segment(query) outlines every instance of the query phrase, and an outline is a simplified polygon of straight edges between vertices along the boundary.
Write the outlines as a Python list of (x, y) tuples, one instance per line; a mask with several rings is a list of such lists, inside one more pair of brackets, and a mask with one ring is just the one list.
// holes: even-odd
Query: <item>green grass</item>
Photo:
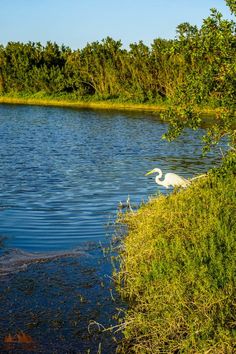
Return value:
[[(159, 113), (167, 109), (167, 102), (155, 102), (157, 103), (150, 102), (140, 103), (130, 100), (124, 100), (117, 98), (110, 98), (108, 99), (95, 96), (78, 97), (74, 94), (47, 94), (44, 90), (36, 93), (20, 92), (22, 93), (13, 92), (6, 94), (0, 94), (0, 103), (13, 104), (41, 105), (46, 106), (56, 106), (69, 107), (80, 108), (103, 109), (126, 110), (139, 111), (143, 111)], [(209, 107), (198, 107), (204, 116), (211, 116), (215, 117), (215, 114), (221, 110), (219, 109), (213, 109)]]
[(125, 318), (124, 340), (118, 349), (120, 353), (236, 353), (236, 154), (231, 153), (221, 168), (209, 172), (208, 176), (195, 181), (187, 190), (175, 190), (170, 196), (161, 196), (154, 198), (135, 213), (127, 213), (122, 220), (128, 227), (128, 232), (124, 240), (124, 248), (120, 255), (120, 269), (114, 273), (120, 293), (128, 302), (129, 306)]
[(114, 99), (103, 99), (96, 97), (88, 97), (78, 98), (72, 94), (62, 95), (57, 94), (53, 95), (49, 95), (43, 92), (39, 92), (34, 94), (28, 93), (11, 93), (3, 95), (0, 95), (0, 103), (15, 104), (41, 105), (46, 106), (56, 106), (69, 107), (80, 108), (103, 109), (125, 110), (140, 111), (145, 111), (156, 112), (158, 113), (164, 110), (167, 106), (163, 103), (158, 104), (142, 103), (137, 103), (129, 101), (121, 101)]

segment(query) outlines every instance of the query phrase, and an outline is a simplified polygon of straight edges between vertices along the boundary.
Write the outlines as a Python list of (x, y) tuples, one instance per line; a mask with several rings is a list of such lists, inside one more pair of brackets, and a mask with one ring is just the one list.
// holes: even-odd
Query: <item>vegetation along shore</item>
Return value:
[[(207, 137), (210, 142), (211, 136), (220, 138), (228, 128), (235, 113), (235, 87), (236, 67), (235, 22), (225, 19), (216, 9), (212, 9), (209, 17), (204, 20), (201, 28), (184, 22), (177, 27), (176, 38), (169, 40), (158, 38), (153, 40), (151, 45), (147, 46), (141, 41), (137, 43), (131, 43), (128, 49), (123, 48), (121, 41), (108, 37), (99, 42), (88, 43), (83, 49), (72, 50), (68, 47), (49, 42), (45, 45), (32, 42), (25, 43), (11, 42), (4, 46), (0, 45), (0, 90), (1, 102), (39, 104), (74, 105), (79, 107), (140, 109), (161, 110), (165, 108), (163, 116), (170, 124), (169, 139), (176, 137), (185, 127), (196, 128), (201, 124), (201, 112), (211, 110), (215, 111), (220, 128)], [(228, 0), (227, 4), (233, 13), (235, 12), (235, 2)]]
[[(159, 113), (163, 111), (167, 108), (164, 103), (160, 104), (141, 103), (123, 102), (124, 103), (114, 100), (100, 100), (72, 99), (66, 96), (63, 97), (59, 96), (51, 96), (43, 94), (29, 95), (14, 95), (0, 95), (0, 103), (7, 104), (31, 105), (48, 106), (69, 107), (74, 108), (105, 109), (141, 111), (146, 111), (155, 112)], [(207, 109), (205, 114), (214, 114), (214, 110)]]

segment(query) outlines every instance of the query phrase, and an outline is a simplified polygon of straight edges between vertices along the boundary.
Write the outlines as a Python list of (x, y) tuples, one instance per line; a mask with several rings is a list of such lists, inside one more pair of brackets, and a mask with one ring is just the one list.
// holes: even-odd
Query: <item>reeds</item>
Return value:
[[(50, 95), (40, 91), (34, 94), (30, 93), (11, 93), (3, 95), (0, 95), (0, 103), (11, 104), (36, 105), (49, 106), (68, 107), (79, 108), (102, 109), (122, 110), (135, 111), (145, 111), (149, 112), (158, 113), (165, 111), (167, 108), (167, 103), (157, 103), (155, 104), (147, 102), (145, 103), (140, 103), (129, 101), (122, 101), (118, 99), (98, 99), (91, 97), (83, 98), (85, 97), (79, 98), (73, 95), (67, 94), (58, 94)], [(209, 117), (215, 116), (219, 110), (205, 107), (199, 108), (199, 110), (209, 121)]]
[(160, 112), (165, 109), (165, 104), (151, 104), (147, 103), (143, 104), (128, 102), (121, 102), (114, 100), (77, 99), (69, 96), (63, 96), (39, 94), (31, 94), (27, 95), (19, 94), (15, 94), (13, 95), (4, 95), (0, 96), (0, 103), (13, 104), (19, 104), (34, 105), (66, 107), (80, 108), (103, 109), (124, 110), (141, 111)]

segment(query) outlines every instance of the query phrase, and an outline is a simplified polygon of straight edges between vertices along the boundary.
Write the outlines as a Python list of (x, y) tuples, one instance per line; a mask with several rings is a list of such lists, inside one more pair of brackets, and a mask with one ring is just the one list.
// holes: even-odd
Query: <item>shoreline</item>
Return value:
[[(106, 100), (100, 101), (86, 101), (80, 100), (76, 101), (62, 98), (63, 99), (49, 98), (27, 97), (1, 96), (0, 97), (0, 104), (28, 105), (44, 106), (76, 108), (80, 109), (96, 109), (109, 110), (132, 111), (143, 111), (155, 113), (159, 113), (163, 112), (168, 108), (167, 104), (132, 103), (123, 103), (107, 101)], [(221, 109), (203, 108), (199, 108), (201, 114), (215, 116)]]
[(26, 98), (6, 96), (0, 96), (0, 104), (28, 105), (47, 106), (63, 107), (97, 109), (104, 109), (108, 110), (111, 109), (118, 110), (141, 111), (150, 111), (159, 113), (166, 109), (166, 105), (162, 104), (157, 105), (153, 104), (126, 103), (113, 102), (105, 101), (83, 101), (81, 100), (75, 101), (63, 99), (45, 98)]

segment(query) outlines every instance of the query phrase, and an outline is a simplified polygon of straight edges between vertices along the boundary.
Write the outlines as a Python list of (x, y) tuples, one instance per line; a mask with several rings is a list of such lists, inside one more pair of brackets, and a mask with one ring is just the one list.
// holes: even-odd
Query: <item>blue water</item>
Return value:
[[(188, 131), (178, 140), (170, 144), (163, 140), (162, 136), (167, 128), (154, 114), (132, 113), (21, 106), (0, 105), (0, 235), (5, 237), (4, 247), (0, 247), (0, 352), (34, 352), (47, 354), (56, 353), (101, 353), (112, 354), (116, 352), (117, 342), (122, 336), (121, 332), (100, 331), (96, 322), (107, 328), (117, 325), (117, 315), (122, 316), (125, 305), (116, 292), (112, 279), (111, 254), (104, 255), (99, 245), (106, 246), (114, 233), (114, 223), (119, 202), (125, 202), (129, 194), (133, 208), (157, 192), (166, 193), (171, 191), (156, 185), (153, 176), (149, 178), (144, 176), (147, 171), (157, 166), (165, 172), (173, 171), (185, 177), (191, 177), (204, 172), (220, 162), (221, 154), (218, 149), (205, 158), (201, 158), (200, 138), (202, 131), (195, 133)], [(4, 343), (4, 338), (10, 334), (14, 336), (22, 331), (33, 339), (33, 347), (18, 343)]]
[(115, 220), (118, 203), (126, 200), (129, 194), (132, 203), (137, 204), (148, 199), (147, 197), (159, 191), (166, 192), (155, 184), (154, 179), (143, 176), (147, 171), (157, 166), (165, 172), (175, 172), (185, 177), (190, 177), (206, 171), (219, 162), (221, 156), (218, 150), (201, 159), (200, 131), (196, 133), (188, 130), (181, 138), (170, 144), (161, 138), (167, 127), (155, 115), (140, 113), (125, 113), (110, 111), (76, 110), (58, 108), (0, 105), (0, 235), (6, 238), (5, 244), (6, 248), (17, 248), (28, 251), (49, 251), (73, 249), (86, 241), (103, 241), (112, 236), (112, 230), (107, 228), (107, 224)]

